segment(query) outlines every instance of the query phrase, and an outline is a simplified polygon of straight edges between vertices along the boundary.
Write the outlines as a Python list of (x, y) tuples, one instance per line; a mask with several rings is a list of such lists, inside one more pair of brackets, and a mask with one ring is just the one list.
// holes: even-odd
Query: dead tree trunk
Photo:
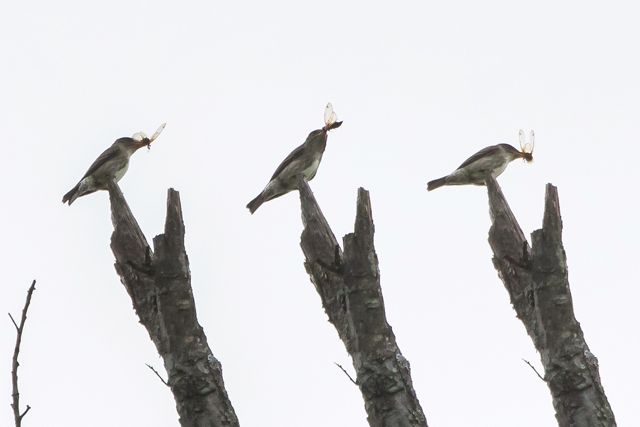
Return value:
[(111, 247), (116, 259), (115, 268), (132, 300), (136, 312), (163, 360), (168, 376), (168, 384), (175, 398), (181, 425), (185, 427), (205, 427), (238, 426), (238, 420), (224, 387), (221, 366), (210, 350), (205, 334), (196, 317), (196, 309), (191, 287), (189, 265), (184, 243), (184, 228), (179, 193), (172, 189), (168, 190), (167, 213), (164, 232), (153, 239), (155, 254), (151, 249), (130, 210), (117, 184), (111, 183), (109, 190), (114, 231), (111, 240)]
[(487, 183), (492, 224), (489, 234), (489, 242), (494, 253), (493, 263), (508, 292), (518, 318), (522, 321), (538, 352), (545, 370), (544, 379), (550, 389), (559, 427), (616, 427), (615, 418), (601, 384), (597, 359), (589, 350), (579, 323), (575, 319), (568, 279), (566, 256), (562, 243), (562, 225), (557, 188), (547, 183), (543, 228), (532, 232), (532, 248), (528, 243), (496, 181), (491, 177)]
[(403, 357), (397, 344), (393, 332), (386, 319), (377, 259), (373, 242), (374, 228), (368, 192), (360, 187), (358, 192), (357, 211), (354, 232), (343, 237), (344, 255), (320, 209), (306, 181), (300, 177), (299, 185), (303, 223), (304, 227), (301, 238), (301, 246), (306, 258), (305, 267), (321, 298), (324, 309), (352, 358), (357, 377), (356, 382), (362, 393), (370, 427), (408, 427), (427, 426), (426, 419), (412, 385), (409, 362)]

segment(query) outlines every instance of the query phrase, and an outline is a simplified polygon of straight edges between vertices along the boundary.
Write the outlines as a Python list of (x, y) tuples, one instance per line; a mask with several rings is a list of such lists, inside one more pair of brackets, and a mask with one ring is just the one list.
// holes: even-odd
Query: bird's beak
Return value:
[(136, 149), (139, 149), (145, 146), (147, 146), (149, 149), (150, 147), (151, 140), (148, 138), (143, 138), (142, 140), (138, 141), (136, 141)]
[(342, 121), (338, 121), (327, 125), (322, 128), (325, 133), (329, 131), (330, 130), (335, 129), (341, 126), (343, 122)]
[(138, 142), (138, 146), (137, 144), (136, 149), (138, 149), (146, 145), (149, 150), (150, 148), (151, 143), (155, 141), (166, 126), (166, 123), (162, 123), (155, 132), (150, 138), (146, 136), (139, 141)]

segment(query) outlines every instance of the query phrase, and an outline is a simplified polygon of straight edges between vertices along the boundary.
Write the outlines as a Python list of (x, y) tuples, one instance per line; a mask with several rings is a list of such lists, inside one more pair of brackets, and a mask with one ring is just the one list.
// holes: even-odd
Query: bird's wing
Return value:
[(499, 150), (499, 145), (495, 145), (486, 147), (474, 154), (462, 163), (458, 168), (459, 169), (463, 168), (471, 164), (481, 158), (485, 156), (493, 154)]
[(112, 159), (116, 157), (118, 153), (117, 150), (110, 147), (101, 154), (93, 163), (89, 168), (82, 178), (83, 179), (92, 174), (99, 168), (107, 162)]
[(271, 178), (272, 181), (275, 178), (290, 164), (294, 161), (301, 157), (304, 151), (305, 144), (302, 144), (292, 151), (282, 162), (278, 167)]

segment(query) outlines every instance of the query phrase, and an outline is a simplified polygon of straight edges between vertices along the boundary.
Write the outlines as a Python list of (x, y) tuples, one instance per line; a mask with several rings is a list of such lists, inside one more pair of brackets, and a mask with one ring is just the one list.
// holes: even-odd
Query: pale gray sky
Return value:
[[(169, 123), (151, 151), (137, 152), (121, 187), (149, 240), (162, 231), (167, 187), (181, 191), (197, 313), (214, 352), (222, 363), (227, 390), (243, 426), (312, 427), (368, 425), (360, 393), (333, 364), (352, 366), (301, 263), (299, 199), (295, 192), (266, 204), (252, 217), (244, 206), (261, 190), (280, 161), (314, 129), (321, 127), (324, 105), (331, 100), (344, 126), (331, 133), (320, 170), (310, 185), (338, 237), (352, 230), (357, 186), (370, 190), (387, 314), (404, 355), (411, 361), (414, 385), (431, 426), (537, 427), (555, 424), (549, 390), (520, 359), (541, 363), (492, 265), (487, 236), (489, 219), (486, 190), (479, 187), (444, 188), (427, 194), (426, 181), (449, 173), (479, 148), (501, 142), (517, 143), (517, 128), (536, 129), (535, 163), (513, 162), (498, 180), (526, 234), (541, 226), (545, 183), (551, 182), (559, 188), (575, 313), (600, 364), (603, 384), (620, 426), (640, 425), (637, 407), (638, 301), (640, 294), (637, 269), (639, 226), (637, 149), (640, 88), (638, 7), (634, 2), (464, 1), (436, 2), (203, 2), (113, 1), (103, 4), (65, 0), (6, 3), (0, 16), (0, 127), (2, 131), (3, 233), (0, 311), (18, 314), (31, 279), (39, 279), (23, 341), (20, 376), (23, 402), (33, 406), (23, 425), (55, 427), (178, 426), (173, 396), (144, 365), (163, 367), (115, 272), (109, 242), (112, 229), (106, 192), (78, 199), (70, 209), (59, 202), (98, 155), (117, 138)], [(10, 425), (10, 359), (15, 337), (9, 318), (0, 323), (1, 386), (0, 425)]]

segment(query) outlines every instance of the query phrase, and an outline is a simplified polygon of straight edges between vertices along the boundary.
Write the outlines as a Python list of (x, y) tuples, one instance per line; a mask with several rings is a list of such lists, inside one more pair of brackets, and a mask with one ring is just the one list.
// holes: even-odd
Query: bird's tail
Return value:
[(79, 183), (63, 196), (62, 203), (67, 203), (68, 201), (69, 207), (79, 196), (78, 192), (80, 183)]
[(248, 203), (246, 207), (249, 209), (251, 214), (253, 214), (266, 200), (265, 198), (264, 193), (260, 193), (257, 197), (256, 197)]
[(427, 187), (428, 191), (431, 191), (445, 185), (446, 183), (446, 177), (441, 177), (443, 178), (436, 179), (429, 182), (428, 181)]

